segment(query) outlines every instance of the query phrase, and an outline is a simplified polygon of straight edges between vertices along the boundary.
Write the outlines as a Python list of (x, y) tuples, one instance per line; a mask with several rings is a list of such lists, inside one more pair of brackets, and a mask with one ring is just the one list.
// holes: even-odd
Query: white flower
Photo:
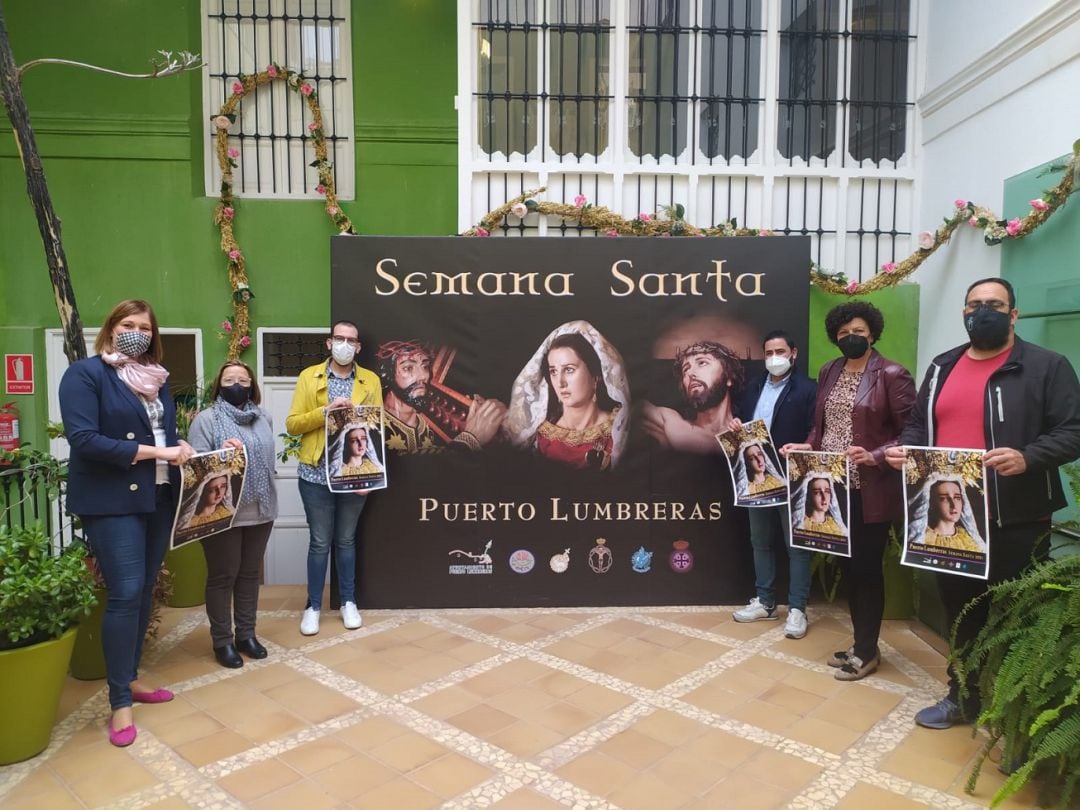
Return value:
[(921, 250), (929, 250), (934, 247), (935, 241), (935, 235), (927, 230), (918, 234), (918, 245)]
[(515, 216), (522, 219), (528, 214), (528, 209), (524, 202), (518, 202), (511, 205), (510, 212)]

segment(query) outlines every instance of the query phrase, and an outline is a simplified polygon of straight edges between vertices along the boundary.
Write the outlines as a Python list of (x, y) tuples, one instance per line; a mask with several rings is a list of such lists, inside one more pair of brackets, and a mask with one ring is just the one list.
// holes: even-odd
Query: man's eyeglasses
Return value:
[(987, 306), (999, 312), (1008, 312), (1010, 308), (1008, 302), (995, 299), (985, 300), (986, 301), (978, 300), (967, 301), (964, 312), (970, 313), (974, 312), (979, 306)]
[(358, 347), (360, 343), (359, 339), (355, 338), (333, 335), (331, 338), (332, 343), (340, 345), (347, 344), (354, 347)]

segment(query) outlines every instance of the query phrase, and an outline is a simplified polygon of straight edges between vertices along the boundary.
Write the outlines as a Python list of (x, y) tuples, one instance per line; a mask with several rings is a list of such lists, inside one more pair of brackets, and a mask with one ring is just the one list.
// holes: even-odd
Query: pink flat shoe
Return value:
[(134, 724), (130, 725), (118, 730), (113, 728), (110, 721), (108, 732), (108, 737), (111, 744), (117, 747), (125, 747), (130, 745), (135, 741), (137, 734), (137, 730)]
[(143, 692), (133, 691), (132, 694), (133, 701), (148, 704), (152, 704), (168, 702), (174, 699), (174, 693), (168, 689), (160, 688), (151, 692)]

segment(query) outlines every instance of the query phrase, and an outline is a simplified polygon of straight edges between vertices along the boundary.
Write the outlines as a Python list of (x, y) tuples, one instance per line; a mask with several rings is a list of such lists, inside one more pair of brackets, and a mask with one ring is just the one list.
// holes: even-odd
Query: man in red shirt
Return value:
[[(997, 277), (977, 281), (968, 288), (962, 317), (971, 341), (933, 359), (900, 440), (900, 445), (985, 449), (990, 514), (990, 569), (988, 581), (937, 573), (937, 581), (950, 629), (969, 602), (984, 593), (989, 586), (1018, 576), (1031, 561), (1038, 541), (1049, 533), (1051, 514), (1066, 504), (1057, 467), (1080, 457), (1080, 389), (1074, 369), (1064, 356), (1019, 339), (1014, 332), (1018, 315), (1014, 290), (1008, 281)], [(967, 679), (965, 699), (961, 699), (961, 685), (950, 665), (948, 697), (916, 713), (916, 724), (939, 730), (976, 717), (981, 707), (976, 673)], [(986, 622), (989, 606), (984, 599), (972, 607), (955, 631), (958, 645), (971, 641)], [(886, 460), (900, 470), (906, 457), (902, 446), (887, 449)]]

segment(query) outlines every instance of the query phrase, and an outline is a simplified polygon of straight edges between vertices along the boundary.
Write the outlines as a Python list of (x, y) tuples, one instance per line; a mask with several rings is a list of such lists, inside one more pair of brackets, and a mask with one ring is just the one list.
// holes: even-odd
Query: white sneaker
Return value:
[(356, 629), (362, 627), (362, 618), (355, 603), (351, 602), (344, 602), (340, 610), (344, 625), (346, 629)]
[(319, 633), (320, 611), (312, 608), (306, 608), (303, 614), (300, 626), (300, 631), (303, 635), (310, 636)]
[(746, 607), (736, 610), (733, 614), (733, 619), (737, 622), (750, 622), (762, 620), (778, 620), (779, 616), (776, 613), (775, 607), (770, 608), (766, 606), (755, 596)]
[(788, 612), (787, 618), (784, 629), (786, 637), (790, 639), (801, 639), (807, 634), (808, 622), (805, 612), (799, 609), (791, 608)]

